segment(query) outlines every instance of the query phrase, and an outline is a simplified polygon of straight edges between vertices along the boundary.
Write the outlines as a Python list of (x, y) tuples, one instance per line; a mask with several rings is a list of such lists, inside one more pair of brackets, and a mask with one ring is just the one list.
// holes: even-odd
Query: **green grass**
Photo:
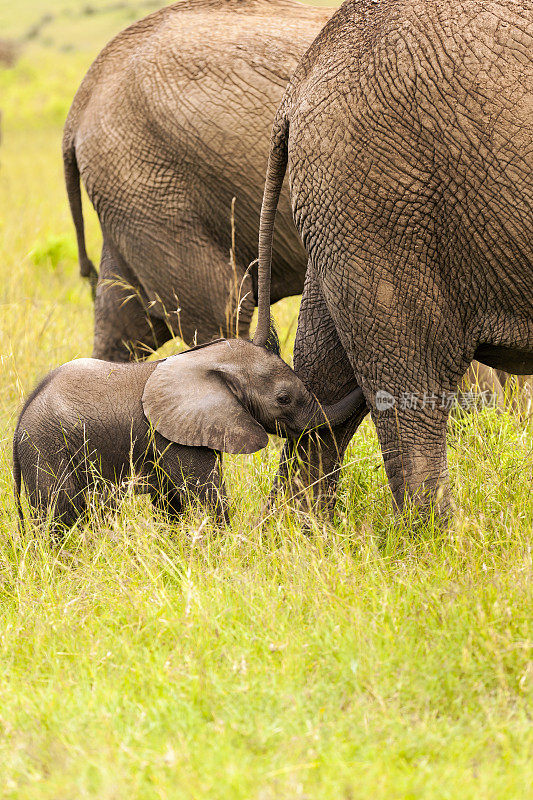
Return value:
[[(73, 233), (62, 182), (60, 152), (61, 124), (76, 86), (97, 49), (126, 21), (112, 16), (85, 23), (85, 16), (51, 23), (47, 35), (60, 44), (28, 43), (16, 68), (0, 73), (4, 136), (0, 151), (0, 359), (0, 797), (34, 800), (165, 798), (283, 800), (292, 798), (503, 800), (529, 797), (533, 780), (531, 617), (533, 498), (533, 423), (513, 413), (475, 412), (450, 426), (450, 468), (458, 511), (451, 529), (410, 532), (394, 518), (375, 433), (365, 422), (348, 452), (334, 524), (314, 521), (308, 536), (293, 515), (280, 512), (261, 525), (261, 511), (276, 468), (278, 443), (249, 458), (226, 458), (226, 475), (232, 499), (232, 525), (221, 533), (196, 509), (172, 530), (139, 498), (126, 497), (118, 515), (74, 529), (59, 549), (36, 529), (18, 534), (11, 486), (10, 441), (21, 400), (43, 374), (62, 361), (91, 353), (92, 311), (88, 288), (78, 279)], [(0, 7), (4, 35), (17, 35), (48, 9), (40, 0), (27, 0), (18, 16)], [(277, 313), (289, 356), (297, 302), (280, 303)], [(95, 215), (88, 215), (89, 251), (97, 255), (101, 240)], [(86, 42), (67, 53), (59, 48), (75, 26)], [(56, 8), (78, 10), (82, 4), (64, 2)]]

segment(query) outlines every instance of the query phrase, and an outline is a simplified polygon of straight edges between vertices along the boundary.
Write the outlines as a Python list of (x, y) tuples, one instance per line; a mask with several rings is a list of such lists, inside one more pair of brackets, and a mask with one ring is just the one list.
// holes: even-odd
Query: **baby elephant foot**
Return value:
[(197, 496), (199, 501), (210, 513), (218, 526), (223, 527), (230, 523), (230, 519), (228, 507), (228, 498), (224, 486), (214, 485), (207, 485)]
[(198, 503), (210, 513), (217, 525), (223, 526), (229, 523), (229, 518), (227, 497), (220, 487), (210, 486), (198, 488), (194, 485), (194, 491), (190, 486), (183, 490), (168, 493), (156, 492), (152, 493), (152, 503), (157, 510), (172, 523), (179, 522), (186, 508), (193, 506)]
[(168, 493), (160, 492), (154, 492), (151, 496), (152, 504), (157, 511), (171, 523), (177, 522), (183, 514), (184, 508), (183, 498), (179, 492)]

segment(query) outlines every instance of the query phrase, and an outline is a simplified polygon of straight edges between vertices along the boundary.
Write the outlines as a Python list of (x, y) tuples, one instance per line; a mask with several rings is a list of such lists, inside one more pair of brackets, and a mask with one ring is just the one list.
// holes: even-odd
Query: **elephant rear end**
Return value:
[[(100, 54), (80, 86), (65, 125), (64, 148), (66, 178), (78, 239), (82, 275), (94, 276), (85, 248), (77, 169), (97, 212), (105, 239), (96, 294), (94, 357), (118, 361), (130, 360), (132, 353), (144, 357), (175, 334), (188, 342), (205, 341), (224, 333), (247, 335), (255, 303), (255, 280), (247, 269), (256, 258), (263, 166), (267, 157), (269, 128), (284, 88), (299, 59), (331, 14), (331, 8), (313, 8), (291, 0), (184, 0), (146, 17), (119, 34)], [(301, 292), (307, 259), (292, 221), (288, 192), (284, 190), (274, 250), (272, 294), (274, 300)]]
[(54, 521), (69, 527), (85, 510), (90, 492), (98, 486), (116, 484), (126, 477), (132, 460), (140, 462), (149, 451), (148, 428), (140, 401), (144, 381), (154, 368), (154, 364), (138, 365), (120, 365), (89, 359), (80, 359), (60, 366), (46, 377), (31, 394), (24, 405), (15, 431), (13, 448), (15, 480), (19, 471), (22, 475), (33, 518), (42, 522), (49, 512)]
[[(309, 332), (300, 324), (295, 345), (295, 365), (312, 362), (310, 344), (343, 359), (344, 371), (362, 387), (377, 428), (390, 484), (399, 509), (412, 497), (421, 506), (434, 501), (445, 516), (450, 506), (445, 436), (450, 400), (474, 357), (490, 366), (522, 374), (533, 369), (533, 252), (531, 236), (533, 129), (531, 102), (533, 95), (533, 48), (531, 4), (502, 0), (486, 3), (481, 0), (382, 0), (346, 0), (307, 51), (290, 83), (275, 121), (271, 157), (261, 224), (260, 273), (268, 278), (272, 193), (286, 160), (289, 169), (295, 221), (310, 259), (299, 320), (315, 319), (320, 308), (322, 324)], [(312, 390), (325, 397), (331, 389), (315, 368), (318, 379)], [(260, 300), (260, 321), (267, 318), (267, 303)], [(378, 404), (384, 392), (390, 401), (385, 409)]]
[(23, 516), (20, 498), (22, 479), (25, 487), (32, 518), (38, 522), (43, 522), (50, 511), (56, 520), (70, 525), (82, 512), (83, 500), (78, 479), (67, 443), (68, 431), (64, 431), (54, 412), (51, 392), (54, 388), (54, 381), (62, 368), (60, 367), (48, 375), (35, 389), (26, 400), (15, 430), (13, 442), (13, 467), (15, 482), (15, 495), (20, 519), (22, 524)]

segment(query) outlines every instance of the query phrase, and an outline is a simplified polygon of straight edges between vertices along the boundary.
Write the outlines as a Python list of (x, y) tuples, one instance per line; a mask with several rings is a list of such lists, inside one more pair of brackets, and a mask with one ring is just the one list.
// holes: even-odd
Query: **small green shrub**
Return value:
[(36, 244), (29, 252), (29, 256), (33, 264), (37, 266), (45, 266), (55, 270), (59, 267), (60, 263), (76, 261), (77, 257), (77, 249), (72, 237), (65, 235), (49, 235), (46, 239)]

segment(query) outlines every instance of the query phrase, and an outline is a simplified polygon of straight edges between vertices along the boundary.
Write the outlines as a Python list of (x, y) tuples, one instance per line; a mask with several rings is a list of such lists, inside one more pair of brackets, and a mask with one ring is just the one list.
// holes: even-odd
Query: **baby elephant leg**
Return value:
[(155, 472), (150, 480), (152, 501), (156, 507), (172, 519), (177, 519), (187, 506), (197, 502), (205, 506), (213, 515), (219, 524), (228, 521), (227, 498), (221, 474), (221, 455), (211, 449), (199, 447), (191, 448), (172, 444), (161, 452)]
[(87, 508), (87, 488), (82, 485), (67, 459), (58, 459), (56, 463), (41, 463), (36, 465), (34, 473), (28, 480), (28, 498), (32, 511), (32, 516), (35, 522), (42, 525), (49, 521), (50, 531), (54, 536), (73, 526), (78, 519), (84, 514)]
[(221, 458), (218, 454), (214, 468), (203, 482), (193, 482), (193, 485), (189, 487), (189, 496), (193, 496), (212, 513), (218, 525), (229, 524), (228, 500), (225, 486), (221, 472)]
[(175, 523), (184, 511), (183, 496), (180, 491), (172, 491), (168, 485), (159, 482), (158, 486), (151, 489), (150, 494), (153, 506), (164, 516)]
[(186, 482), (187, 500), (189, 504), (197, 502), (204, 506), (211, 513), (218, 524), (229, 523), (228, 500), (222, 474), (222, 454), (206, 448), (193, 448), (196, 452), (195, 468)]

